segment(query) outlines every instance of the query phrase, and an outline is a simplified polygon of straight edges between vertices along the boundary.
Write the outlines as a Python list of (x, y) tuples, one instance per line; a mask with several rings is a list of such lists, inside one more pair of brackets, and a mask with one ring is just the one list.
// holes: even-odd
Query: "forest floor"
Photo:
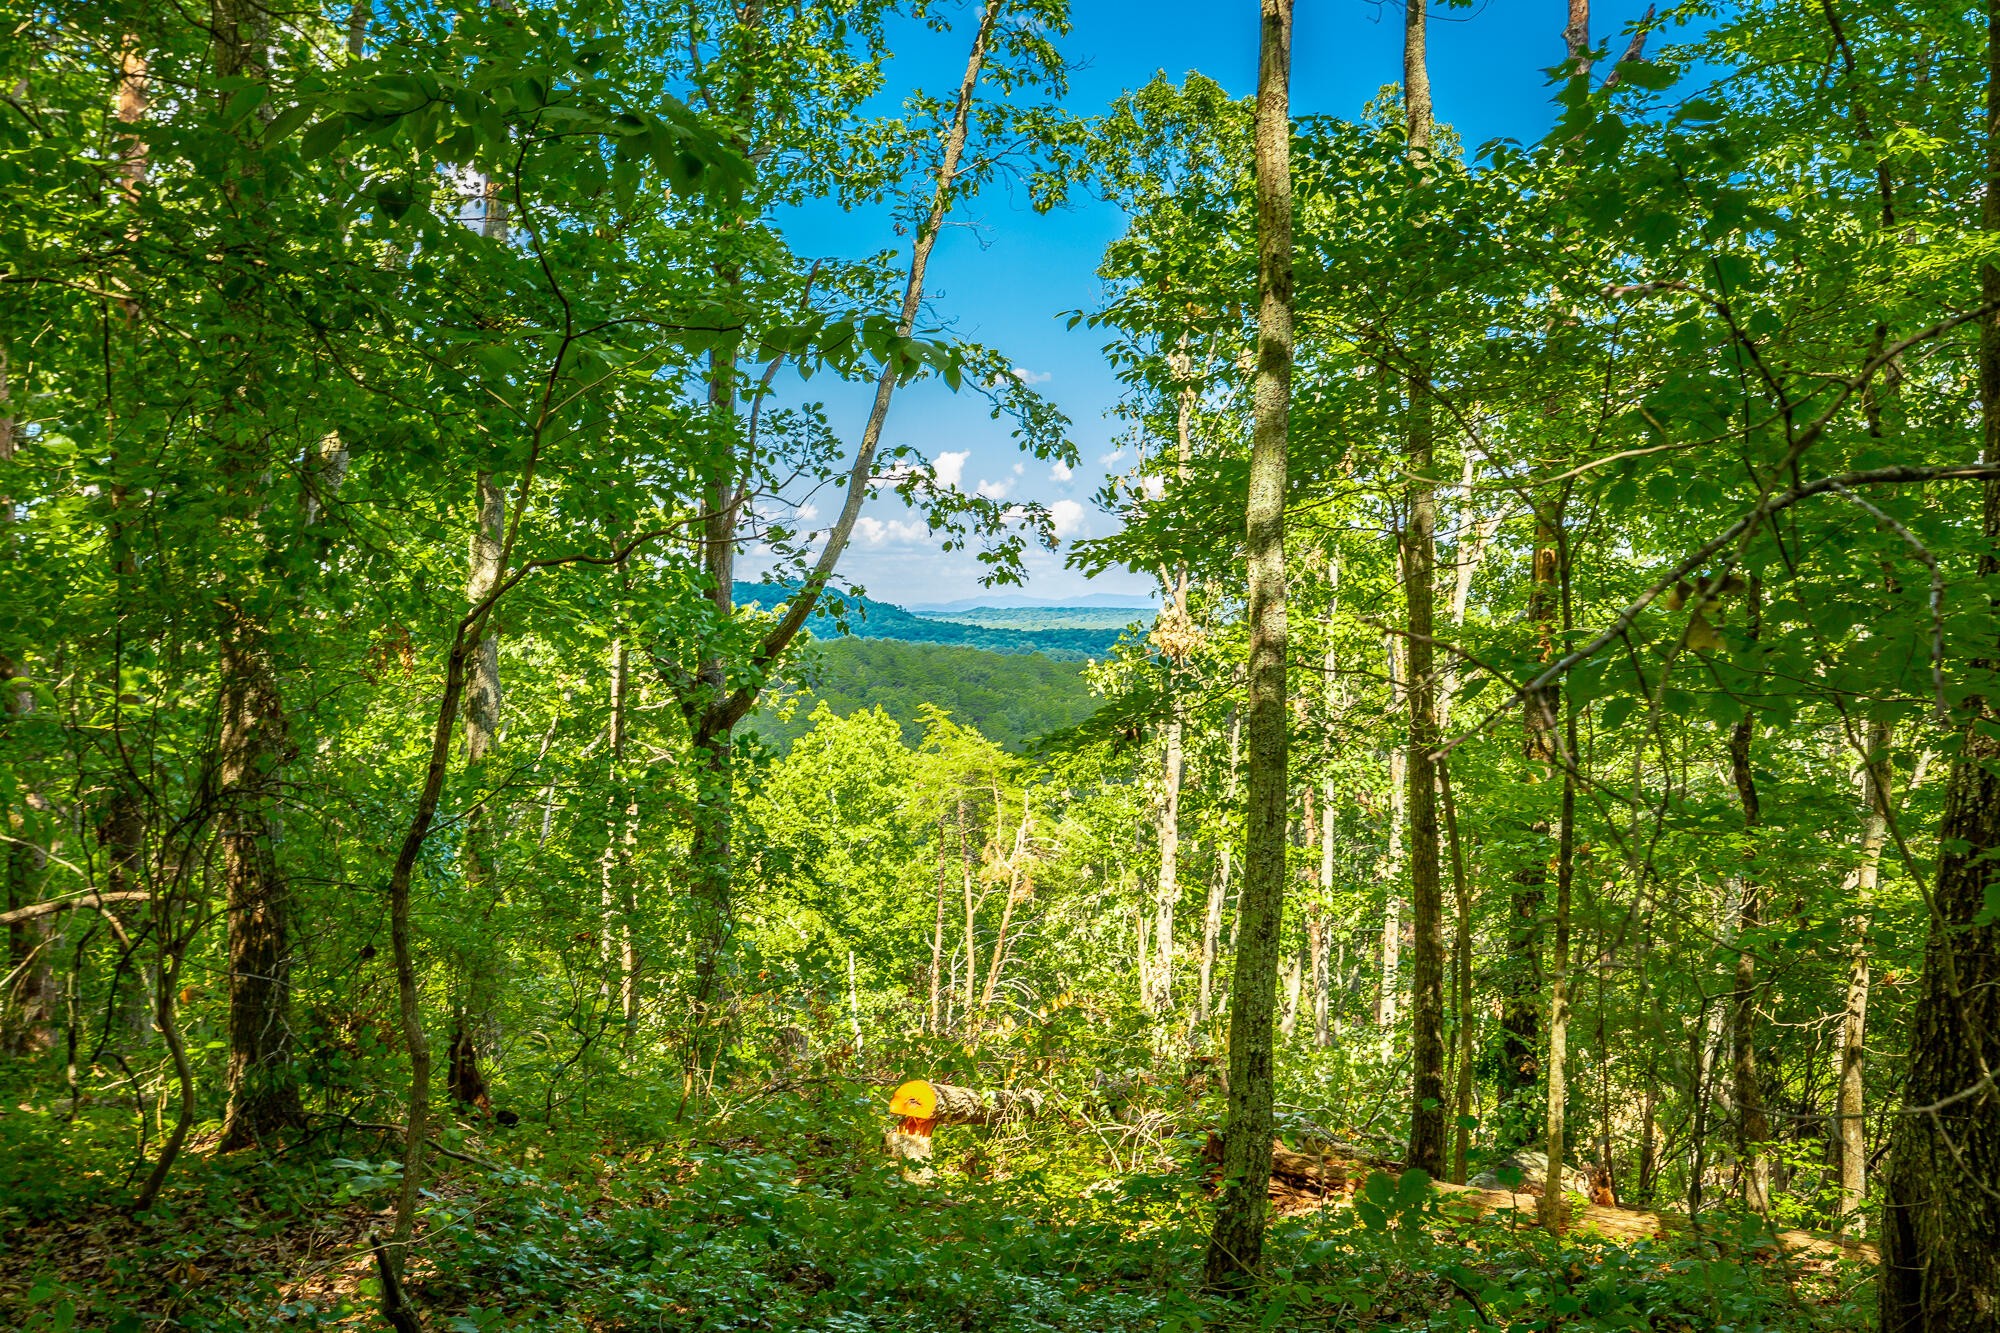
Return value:
[[(487, 1165), (438, 1157), (410, 1276), (427, 1328), (464, 1333), (492, 1330), (1191, 1330), (1200, 1328), (1863, 1329), (1871, 1305), (1867, 1271), (1845, 1262), (1773, 1259), (1767, 1249), (1715, 1238), (1619, 1245), (1574, 1236), (1555, 1242), (1526, 1226), (1458, 1221), (1383, 1184), (1372, 1200), (1290, 1213), (1272, 1226), (1265, 1285), (1240, 1304), (1205, 1297), (1197, 1288), (1209, 1206), (1195, 1144), (1166, 1139), (1134, 1158), (1096, 1135), (1052, 1127), (1026, 1135), (944, 1130), (935, 1182), (909, 1183), (880, 1158), (878, 1094), (860, 1087), (768, 1102), (754, 1117), (651, 1143), (581, 1128), (449, 1126), (442, 1141)], [(275, 1154), (214, 1155), (212, 1137), (190, 1143), (159, 1206), (131, 1217), (131, 1109), (86, 1106), (76, 1118), (23, 1102), (0, 1117), (0, 1327), (34, 1332), (379, 1327), (368, 1235), (386, 1229), (398, 1171), (391, 1137), (334, 1123)]]

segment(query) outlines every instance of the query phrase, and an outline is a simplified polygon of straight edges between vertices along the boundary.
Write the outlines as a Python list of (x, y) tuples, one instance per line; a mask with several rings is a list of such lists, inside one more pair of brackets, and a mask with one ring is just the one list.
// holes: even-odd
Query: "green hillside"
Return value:
[[(963, 646), (1004, 654), (1040, 653), (1055, 659), (1075, 661), (1105, 656), (1117, 639), (1126, 619), (1110, 627), (1009, 628), (916, 616), (898, 606), (863, 597), (846, 597), (846, 630), (854, 638)], [(738, 604), (772, 608), (786, 600), (790, 590), (782, 585), (737, 583), (733, 590)], [(816, 637), (830, 642), (842, 633), (834, 618), (820, 612), (807, 623)]]
[(921, 619), (956, 623), (988, 628), (1030, 632), (1070, 629), (1121, 631), (1133, 623), (1149, 624), (1155, 614), (1150, 609), (1111, 607), (979, 607), (957, 611), (916, 613)]
[(823, 701), (838, 715), (880, 704), (902, 727), (906, 741), (913, 744), (922, 736), (917, 710), (922, 703), (931, 703), (1010, 751), (1019, 751), (1035, 738), (1083, 722), (1099, 705), (1086, 686), (1082, 661), (1058, 661), (1036, 653), (1000, 653), (966, 647), (843, 637), (820, 644), (813, 653), (819, 669), (816, 689), (786, 692), (782, 702), (795, 704), (787, 721), (777, 718), (778, 701), (754, 714), (750, 726), (781, 750), (806, 731), (816, 702)]

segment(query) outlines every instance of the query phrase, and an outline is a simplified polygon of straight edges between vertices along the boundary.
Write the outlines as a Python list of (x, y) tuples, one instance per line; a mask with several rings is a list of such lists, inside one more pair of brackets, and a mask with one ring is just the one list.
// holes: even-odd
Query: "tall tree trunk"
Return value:
[[(105, 806), (98, 820), (98, 840), (105, 852), (108, 889), (126, 893), (142, 887), (144, 872), (145, 809), (136, 776), (115, 763), (107, 775)], [(112, 510), (109, 541), (115, 601), (113, 622), (123, 621), (137, 569), (127, 519), (120, 513), (127, 501), (128, 487), (115, 478), (110, 489)], [(136, 35), (128, 35), (122, 45), (116, 115), (122, 125), (137, 126), (144, 121), (150, 104), (149, 67)], [(140, 229), (136, 213), (149, 169), (148, 142), (135, 132), (122, 138), (120, 146), (120, 194), (134, 214), (126, 235), (136, 242)], [(121, 330), (129, 335), (137, 325), (140, 312), (136, 298), (129, 296), (120, 302)], [(142, 1031), (149, 998), (144, 985), (134, 985), (132, 1025)], [(107, 672), (106, 689), (117, 692), (123, 663), (114, 659)], [(114, 741), (125, 716), (122, 706), (114, 712)], [(122, 742), (113, 750), (123, 752)]]
[[(1407, 380), (1409, 423), (1406, 443), (1407, 515), (1402, 545), (1408, 625), (1409, 734), (1407, 771), (1410, 836), (1411, 905), (1414, 931), (1412, 958), (1412, 1051), (1411, 1124), (1406, 1163), (1435, 1177), (1444, 1176), (1447, 1149), (1444, 1082), (1443, 993), (1445, 955), (1435, 763), (1437, 682), (1433, 671), (1436, 500), (1429, 371), (1421, 362)], [(1404, 72), (1407, 146), (1410, 162), (1421, 170), (1428, 166), (1432, 111), (1425, 52), (1427, 4), (1421, 0), (1406, 5)]]
[[(1549, 1178), (1540, 1205), (1542, 1225), (1554, 1235), (1564, 1226), (1563, 1191), (1559, 1186), (1567, 1159), (1566, 1126), (1566, 1046), (1570, 1012), (1569, 989), (1572, 880), (1574, 867), (1575, 798), (1577, 754), (1575, 710), (1565, 699), (1565, 747), (1556, 870), (1557, 886), (1549, 1015), (1545, 1125)], [(1566, 584), (1569, 570), (1565, 560), (1562, 575)]]
[[(15, 979), (12, 991), (0, 995), (0, 1051), (21, 1057), (47, 1045), (52, 975), (46, 956), (54, 913), (40, 918), (9, 921), (6, 971)], [(39, 829), (48, 802), (29, 786), (16, 785), (13, 805), (0, 814), (0, 830), (10, 839), (0, 850), (0, 875), (5, 881), (5, 910), (9, 912), (34, 904), (48, 853)], [(20, 666), (0, 652), (0, 739), (18, 731), (19, 722), (35, 712), (35, 694), (20, 677)], [(11, 463), (16, 453), (16, 425), (10, 397), (5, 348), (0, 346), (0, 464)], [(0, 493), (0, 543), (4, 543), (5, 559), (13, 556), (14, 499)], [(9, 753), (22, 754), (17, 743)]]
[[(1437, 775), (1451, 863), (1456, 917), (1453, 950), (1455, 1037), (1453, 1112), (1455, 1129), (1450, 1180), (1462, 1184), (1466, 1180), (1472, 1127), (1473, 1075), (1472, 1067), (1476, 1021), (1472, 997), (1473, 908), (1447, 762), (1439, 761)], [(1454, 583), (1449, 615), (1454, 628), (1462, 629), (1476, 572), (1503, 516), (1499, 510), (1480, 518), (1473, 510), (1475, 459), (1469, 450), (1464, 460), (1460, 493), (1462, 498), (1461, 535), (1454, 556)], [(1439, 736), (1446, 734), (1460, 676), (1455, 662), (1443, 668), (1437, 702)]]
[(1260, 1269), (1272, 1156), (1274, 1078), (1273, 1005), (1283, 914), (1287, 841), (1288, 762), (1284, 534), (1289, 402), (1293, 343), (1292, 223), (1288, 100), (1292, 18), (1292, 0), (1261, 0), (1261, 32), (1255, 146), (1259, 263), (1259, 311), (1252, 448), (1246, 521), (1250, 624), (1246, 856), (1231, 1004), (1229, 1085), (1221, 1187), (1204, 1270), (1208, 1287), (1247, 1293)]
[[(1746, 1206), (1760, 1214), (1769, 1212), (1769, 1165), (1764, 1153), (1772, 1134), (1764, 1109), (1756, 1052), (1758, 986), (1755, 950), (1761, 946), (1762, 888), (1751, 865), (1746, 865), (1741, 878), (1736, 946), (1735, 981), (1731, 1012), (1733, 1093), (1737, 1111), (1736, 1142), (1740, 1190)], [(1753, 844), (1746, 849), (1746, 859), (1754, 863), (1754, 843), (1761, 823), (1761, 807), (1752, 767), (1752, 744), (1755, 733), (1755, 720), (1746, 714), (1732, 729), (1730, 741), (1731, 771), (1741, 805), (1746, 839)], [(1749, 625), (1753, 640), (1759, 631), (1760, 599), (1759, 580), (1751, 579), (1749, 593)]]
[[(1160, 858), (1156, 899), (1154, 996), (1150, 1008), (1161, 1015), (1171, 1011), (1174, 937), (1173, 920), (1178, 903), (1179, 815), (1184, 774), (1183, 719), (1177, 684), (1186, 649), (1180, 644), (1168, 644), (1165, 651), (1168, 662), (1167, 695), (1169, 719), (1165, 729), (1162, 760), (1162, 792), (1156, 811), (1156, 832)], [(1193, 453), (1192, 426), (1198, 403), (1188, 348), (1189, 337), (1185, 332), (1170, 359), (1171, 370), (1180, 387), (1176, 400), (1177, 455), (1175, 480), (1180, 487), (1187, 483)], [(1180, 627), (1192, 626), (1188, 608), (1189, 574), (1184, 563), (1166, 583), (1173, 620)]]
[(1281, 1000), (1279, 1032), (1287, 1041), (1295, 1034), (1306, 968), (1307, 944), (1303, 939), (1298, 949), (1287, 953), (1281, 966)]
[(973, 853), (970, 844), (969, 816), (965, 797), (961, 792), (958, 805), (958, 817), (964, 921), (964, 954), (966, 961), (966, 974), (963, 1000), (968, 1023), (971, 1018), (976, 982), (976, 902), (974, 894)]
[[(0, 1051), (20, 1058), (46, 1049), (54, 1039), (49, 1027), (53, 1012), (54, 979), (50, 961), (55, 913), (9, 921), (6, 968), (13, 981), (10, 991), (0, 995)], [(9, 912), (35, 904), (48, 852), (39, 835), (47, 804), (37, 791), (17, 787), (15, 808), (7, 810), (0, 828), (10, 839), (0, 851), (0, 872), (5, 878), (5, 910)], [(15, 687), (19, 669), (11, 659), (0, 653), (0, 738), (5, 736), (36, 710), (33, 690)], [(0, 538), (11, 524), (12, 499), (0, 495)], [(13, 456), (12, 420), (4, 421), (9, 430), (0, 442), (0, 463)]]
[[(1211, 881), (1206, 907), (1199, 986), (1198, 1019), (1204, 1021), (1214, 1010), (1213, 974), (1221, 939), (1221, 929), (1226, 907), (1235, 841), (1232, 837), (1225, 836), (1220, 839), (1216, 871)], [(1225, 809), (1233, 808), (1236, 797), (1242, 723), (1240, 714), (1232, 714), (1229, 735), (1229, 773), (1226, 790)]]
[(1155, 894), (1153, 936), (1155, 955), (1151, 972), (1152, 998), (1149, 1007), (1162, 1016), (1171, 1010), (1174, 920), (1179, 894), (1178, 876), (1179, 818), (1184, 769), (1182, 722), (1177, 712), (1164, 729), (1160, 800), (1156, 808), (1156, 830), (1159, 852), (1158, 880)]
[(297, 1121), (301, 1114), (293, 1068), (290, 1010), (291, 930), (289, 894), (276, 865), (269, 808), (284, 747), (286, 727), (260, 624), (238, 612), (225, 622), (220, 665), (222, 688), (218, 751), (219, 846), (227, 908), (229, 1036), (228, 1093), (220, 1151), (244, 1148)]
[[(494, 802), (485, 792), (484, 769), (496, 743), (502, 702), (498, 633), (489, 617), (477, 643), (473, 643), (463, 711), (464, 751), (468, 778), (473, 789), (483, 791), (466, 820), (463, 861), (472, 937), (457, 963), (463, 995), (453, 1016), (453, 1035), (448, 1051), (447, 1089), (464, 1105), (483, 1105), (487, 1094), (481, 1054), (489, 1047), (498, 997), (498, 952), (488, 947), (485, 928), (500, 895)], [(468, 545), (467, 606), (476, 607), (490, 594), (500, 577), (506, 513), (505, 499), (491, 472), (476, 473), (474, 522)], [(483, 230), (489, 238), (505, 241), (509, 234), (505, 205), (495, 182), (485, 183)]]
[(1846, 923), (1849, 940), (1848, 967), (1838, 1051), (1834, 1146), (1840, 1191), (1839, 1230), (1858, 1235), (1865, 1231), (1866, 1161), (1865, 1092), (1864, 1088), (1866, 1017), (1870, 986), (1869, 936), (1872, 902), (1879, 883), (1880, 862), (1886, 840), (1891, 793), (1890, 751), (1894, 725), (1885, 717), (1870, 723), (1862, 770), (1864, 807), (1860, 859), (1853, 876), (1851, 899), (1855, 910)]
[[(219, 716), (215, 763), (219, 850), (228, 921), (229, 1013), (228, 1098), (219, 1148), (226, 1151), (248, 1145), (300, 1119), (290, 1019), (291, 902), (277, 863), (272, 809), (287, 745), (287, 727), (261, 602), (267, 590), (231, 587), (217, 601)], [(216, 426), (224, 442), (223, 483), (233, 515), (261, 546), (272, 538), (259, 532), (265, 522), (263, 437), (260, 427), (239, 413), (233, 393)], [(211, 9), (216, 74), (222, 79), (267, 79), (266, 14), (245, 0), (226, 0)], [(254, 130), (245, 130), (238, 169), (247, 173), (257, 149)], [(245, 214), (253, 205), (231, 187), (233, 207)], [(232, 225), (247, 228), (250, 218), (239, 215)]]
[(1475, 1017), (1472, 1001), (1472, 964), (1473, 932), (1471, 895), (1467, 881), (1448, 763), (1441, 762), (1438, 768), (1439, 786), (1451, 859), (1456, 916), (1456, 927), (1453, 950), (1456, 1045), (1453, 1111), (1456, 1132), (1453, 1144), (1450, 1181), (1459, 1185), (1466, 1182), (1472, 1121), (1474, 1031)]
[[(1334, 881), (1336, 824), (1335, 815), (1336, 784), (1330, 774), (1324, 778), (1320, 789), (1319, 860), (1318, 879), (1320, 898), (1316, 906), (1321, 924), (1320, 937), (1315, 945), (1314, 986), (1315, 1046), (1325, 1050), (1332, 1045), (1332, 981), (1330, 970), (1332, 924), (1325, 919)], [(1342, 703), (1335, 634), (1339, 603), (1340, 563), (1337, 554), (1330, 550), (1327, 559), (1328, 596), (1324, 617), (1326, 644), (1323, 660), (1324, 739), (1328, 755), (1333, 755), (1337, 743), (1336, 726)]]
[(607, 775), (610, 792), (610, 816), (606, 822), (607, 843), (602, 866), (602, 904), (607, 955), (615, 937), (616, 959), (606, 958), (607, 982), (614, 971), (618, 982), (618, 1009), (629, 1038), (638, 1018), (639, 961), (634, 926), (636, 905), (632, 874), (637, 831), (637, 800), (628, 782), (625, 763), (631, 715), (628, 645), (622, 634), (611, 643), (610, 678), (611, 703), (609, 723)]
[[(1503, 1056), (1498, 1076), (1503, 1140), (1532, 1142), (1540, 1118), (1533, 1103), (1541, 1076), (1540, 1006), (1543, 982), (1541, 958), (1547, 870), (1546, 857), (1531, 853), (1516, 873), (1513, 889), (1507, 963), (1503, 970), (1502, 1025)], [(1557, 568), (1557, 515), (1546, 505), (1537, 505), (1528, 614), (1539, 640), (1541, 661), (1554, 659)], [(1553, 685), (1530, 693), (1524, 702), (1524, 752), (1530, 783), (1546, 782), (1555, 775), (1558, 690)], [(1531, 846), (1543, 846), (1551, 829), (1544, 820), (1529, 828)]]
[[(1401, 951), (1403, 931), (1401, 884), (1405, 860), (1404, 839), (1408, 801), (1408, 752), (1405, 746), (1394, 746), (1389, 755), (1388, 849), (1379, 873), (1384, 886), (1384, 921), (1380, 944), (1380, 974), (1376, 1013), (1377, 1025), (1383, 1029), (1382, 1042), (1386, 1051), (1399, 1012)], [(1393, 635), (1385, 638), (1391, 714), (1403, 709), (1406, 702), (1406, 676), (1401, 644)]]
[(944, 890), (947, 864), (944, 816), (940, 813), (937, 830), (937, 862), (935, 878), (935, 909), (930, 968), (928, 980), (929, 990), (928, 1018), (930, 1034), (934, 1036), (942, 1034), (941, 977), (943, 962), (943, 939), (946, 923)]
[[(1940, 852), (1929, 904), (1929, 929), (1921, 990), (1912, 1013), (1903, 1110), (1894, 1127), (1884, 1181), (1880, 1322), (1883, 1333), (1968, 1333), (2000, 1325), (2000, 1152), (2000, 949), (2000, 925), (1989, 912), (1994, 852), (2000, 848), (2000, 742), (1991, 699), (1977, 694), (1960, 706), (1959, 737), (1939, 831)], [(2000, 463), (2000, 272), (2000, 265), (1982, 264), (1979, 376), (1984, 462)], [(2000, 234), (2000, 0), (1988, 0), (1984, 231)], [(1987, 480), (1983, 494), (1981, 576), (2000, 574), (2000, 481)], [(1994, 671), (1997, 654), (1969, 665), (1976, 678)]]

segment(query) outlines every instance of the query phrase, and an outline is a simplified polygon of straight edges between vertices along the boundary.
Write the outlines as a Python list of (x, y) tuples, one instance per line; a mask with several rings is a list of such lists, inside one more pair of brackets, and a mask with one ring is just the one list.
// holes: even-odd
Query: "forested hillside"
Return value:
[[(1134, 617), (1129, 614), (1116, 620), (1099, 616), (1080, 624), (1075, 618), (977, 618), (977, 613), (939, 617), (913, 615), (899, 606), (849, 594), (827, 599), (830, 604), (805, 623), (822, 640), (844, 635), (856, 638), (959, 646), (997, 653), (1039, 653), (1065, 662), (1105, 656)], [(782, 607), (796, 590), (768, 584), (737, 584), (734, 595), (738, 605), (770, 610)]]
[(994, 653), (975, 648), (854, 638), (819, 644), (802, 666), (798, 688), (775, 691), (748, 724), (767, 742), (784, 751), (809, 729), (821, 703), (842, 718), (860, 710), (880, 708), (900, 726), (904, 740), (914, 745), (922, 735), (926, 710), (935, 709), (1013, 753), (1023, 750), (1030, 742), (1082, 724), (1096, 709), (1083, 662), (1061, 661), (1039, 654)]
[[(1763, 0), (1305, 7), (1289, 1), (940, 0), (32, 5), (0, 4), (0, 925), (0, 1327), (28, 1330), (1137, 1330), (1404, 1329), (1995, 1333), (2000, 1309), (2000, 4)], [(921, 606), (1020, 583), (1074, 600), (1157, 586), (1161, 611), (1078, 626), (1036, 607), (952, 622), (841, 594), (870, 586)]]

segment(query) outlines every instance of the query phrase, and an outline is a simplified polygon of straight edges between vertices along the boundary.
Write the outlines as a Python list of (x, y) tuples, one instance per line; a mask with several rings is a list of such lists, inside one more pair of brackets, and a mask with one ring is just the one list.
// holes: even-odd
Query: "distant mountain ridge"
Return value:
[[(913, 615), (903, 607), (865, 597), (842, 596), (847, 632), (851, 637), (970, 647), (1001, 653), (1042, 653), (1060, 661), (1105, 657), (1122, 633), (1122, 626), (1008, 628)], [(733, 588), (736, 603), (771, 610), (787, 600), (792, 590), (784, 585), (736, 583)], [(821, 609), (806, 624), (819, 639), (834, 639), (841, 634), (838, 620)]]
[(1048, 606), (1044, 607), (980, 607), (952, 612), (918, 612), (922, 618), (992, 628), (1031, 632), (1066, 629), (1121, 630), (1134, 623), (1149, 624), (1157, 613), (1153, 607), (1137, 608), (1102, 606)]
[(918, 614), (935, 615), (986, 609), (1071, 608), (1127, 608), (1137, 610), (1157, 610), (1159, 599), (1138, 594), (1092, 593), (1063, 598), (1040, 598), (1019, 594), (992, 594), (939, 603), (911, 603), (904, 608)]

